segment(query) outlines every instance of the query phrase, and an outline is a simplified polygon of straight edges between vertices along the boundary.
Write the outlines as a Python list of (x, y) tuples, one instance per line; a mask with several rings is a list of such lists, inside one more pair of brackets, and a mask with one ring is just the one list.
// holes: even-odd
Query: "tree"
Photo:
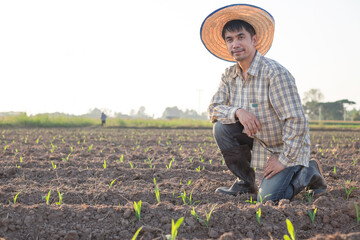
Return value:
[(346, 110), (345, 104), (347, 104), (351, 105), (356, 103), (352, 101), (350, 101), (347, 99), (342, 99), (344, 100), (339, 100), (334, 102), (330, 102), (320, 103), (319, 104), (321, 107), (322, 111), (323, 119), (330, 120), (345, 120)]
[(324, 96), (319, 89), (310, 89), (310, 90), (304, 93), (303, 104), (304, 109), (309, 119), (313, 120), (318, 119), (316, 120), (321, 120), (322, 117), (321, 116), (322, 106), (319, 104), (320, 102), (324, 97)]

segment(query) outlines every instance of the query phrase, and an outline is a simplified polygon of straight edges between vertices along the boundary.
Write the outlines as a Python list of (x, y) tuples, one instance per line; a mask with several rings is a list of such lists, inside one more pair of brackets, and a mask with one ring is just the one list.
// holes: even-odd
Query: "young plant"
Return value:
[(289, 235), (284, 235), (284, 240), (296, 240), (295, 230), (294, 229), (293, 225), (289, 219), (286, 219), (287, 228)]
[(21, 193), (21, 191), (17, 193), (13, 198), (13, 202), (9, 202), (11, 201), (8, 202), (15, 205), (19, 194)]
[(315, 208), (312, 214), (310, 210), (307, 210), (308, 213), (311, 220), (312, 224), (314, 224), (315, 217), (317, 210), (317, 208)]
[(140, 223), (141, 215), (140, 217), (141, 211), (141, 199), (137, 204), (134, 200), (134, 209), (136, 217)]
[(172, 159), (169, 164), (170, 165), (166, 165), (166, 168), (169, 169), (171, 168), (171, 166), (175, 159), (173, 157)]
[(193, 209), (191, 211), (191, 215), (193, 215), (199, 222), (203, 221), (198, 215), (196, 212), (194, 206)]
[(156, 198), (158, 203), (160, 203), (160, 195), (159, 190), (156, 183), (156, 179), (155, 178), (153, 179), (155, 187), (155, 192)]
[(49, 205), (50, 203), (51, 190), (49, 190), (48, 194), (45, 196), (44, 197), (46, 201), (46, 204)]
[(106, 160), (104, 160), (103, 167), (105, 170), (107, 166)]
[(355, 211), (356, 209), (357, 220), (357, 224), (359, 224), (360, 223), (360, 219), (359, 210), (357, 205), (355, 201), (354, 200)]
[(70, 158), (71, 153), (69, 153), (66, 158), (62, 158), (62, 159), (64, 162), (68, 162), (69, 160), (69, 156)]
[(348, 200), (351, 193), (355, 188), (356, 190), (356, 187), (351, 187), (353, 188), (347, 189), (342, 183), (341, 185), (345, 190), (346, 196), (346, 200)]
[(54, 170), (57, 168), (57, 165), (52, 162), (54, 161), (51, 161), (52, 167)]
[(314, 200), (314, 196), (313, 195), (309, 189), (306, 189), (305, 196), (306, 201), (308, 202), (312, 202)]
[(114, 179), (108, 186), (107, 184), (108, 188), (111, 188), (114, 183), (117, 179)]
[(182, 217), (176, 221), (176, 224), (172, 218), (172, 221), (171, 236), (167, 235), (167, 238), (170, 240), (176, 240), (177, 234), (178, 234), (178, 230), (183, 221), (184, 218)]
[(206, 219), (205, 223), (207, 227), (209, 227), (209, 223), (211, 215), (213, 211), (217, 205), (216, 203), (211, 209), (209, 213), (208, 214), (205, 210)]
[(256, 210), (256, 218), (259, 225), (261, 225), (261, 208), (259, 208), (257, 212)]
[(123, 157), (124, 159), (123, 153), (120, 157), (119, 161), (122, 163), (123, 163)]
[(143, 227), (142, 225), (135, 233), (131, 240), (136, 240), (137, 237)]
[(263, 202), (267, 197), (271, 195), (271, 194), (266, 195), (263, 199), (260, 193), (259, 195), (260, 199), (260, 203), (264, 203)]
[(128, 162), (131, 168), (134, 168), (133, 164), (129, 161)]
[(245, 202), (247, 202), (251, 204), (255, 204), (258, 202), (254, 200), (253, 201), (252, 197), (251, 195), (250, 200), (245, 200)]
[[(90, 152), (91, 152), (92, 148), (93, 148), (93, 144), (92, 144), (88, 147), (87, 151)], [(85, 138), (84, 141), (85, 143)]]
[(62, 203), (62, 198), (63, 194), (61, 194), (59, 190), (57, 190), (58, 194), (59, 200), (60, 201), (56, 202), (57, 203), (55, 204), (60, 206)]

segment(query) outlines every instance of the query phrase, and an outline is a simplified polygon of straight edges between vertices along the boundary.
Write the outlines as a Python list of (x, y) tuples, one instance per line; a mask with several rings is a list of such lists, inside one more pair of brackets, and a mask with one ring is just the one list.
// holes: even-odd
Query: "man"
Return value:
[[(266, 11), (256, 6), (241, 4), (235, 4), (218, 9), (209, 15), (204, 21), (201, 28), (201, 39), (207, 49), (216, 56), (227, 61), (237, 63), (225, 70), (217, 91), (214, 95), (208, 109), (209, 117), (214, 124), (213, 131), (215, 140), (229, 169), (237, 178), (235, 182), (230, 188), (222, 187), (215, 189), (217, 193), (236, 195), (240, 193), (258, 193), (257, 200), (262, 201), (272, 200), (276, 202), (282, 199), (291, 199), (306, 187), (316, 195), (326, 191), (327, 186), (321, 172), (321, 167), (316, 160), (309, 161), (310, 155), (310, 143), (308, 122), (305, 116), (293, 76), (285, 68), (275, 61), (264, 57), (272, 43), (274, 32), (274, 18)], [(255, 181), (255, 168), (264, 169), (263, 178), (258, 191)]]
[(106, 124), (106, 120), (107, 116), (103, 111), (101, 114), (101, 123), (102, 127)]

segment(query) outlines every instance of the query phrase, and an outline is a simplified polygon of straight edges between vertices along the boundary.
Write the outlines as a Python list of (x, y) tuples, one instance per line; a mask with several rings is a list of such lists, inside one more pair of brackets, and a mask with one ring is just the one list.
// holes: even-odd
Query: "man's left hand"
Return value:
[(263, 176), (265, 178), (268, 180), (269, 179), (286, 168), (286, 167), (281, 164), (278, 159), (278, 155), (274, 155), (269, 158), (265, 167), (265, 168)]

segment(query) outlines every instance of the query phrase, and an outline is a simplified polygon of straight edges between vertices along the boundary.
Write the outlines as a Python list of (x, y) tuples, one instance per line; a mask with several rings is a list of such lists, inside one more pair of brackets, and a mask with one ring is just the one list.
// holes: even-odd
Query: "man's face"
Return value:
[(236, 30), (232, 32), (228, 31), (225, 32), (225, 41), (227, 48), (229, 52), (236, 61), (239, 62), (245, 61), (247, 60), (252, 61), (253, 56), (255, 55), (256, 50), (257, 38), (255, 34), (252, 38), (249, 32), (247, 32), (244, 28), (240, 30)]

